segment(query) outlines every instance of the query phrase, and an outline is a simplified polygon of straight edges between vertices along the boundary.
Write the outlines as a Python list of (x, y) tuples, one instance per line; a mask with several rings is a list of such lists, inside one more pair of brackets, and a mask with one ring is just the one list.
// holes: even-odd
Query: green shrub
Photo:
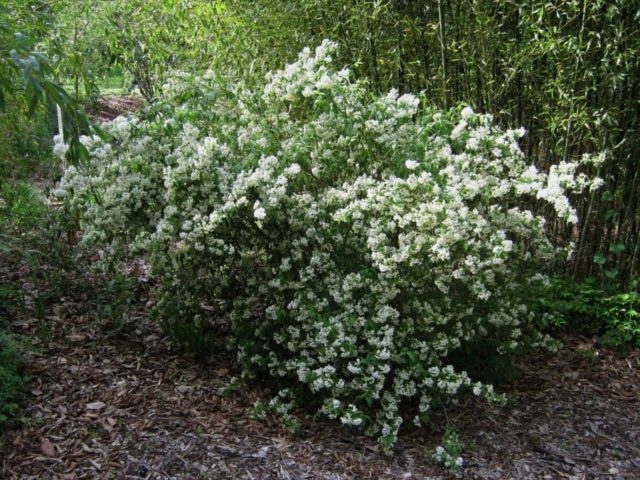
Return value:
[[(38, 334), (43, 341), (48, 341), (51, 333), (46, 318), (48, 307), (67, 293), (77, 265), (74, 261), (73, 251), (67, 237), (69, 225), (73, 223), (61, 210), (50, 209), (43, 201), (41, 193), (29, 184), (20, 182), (15, 184), (5, 183), (0, 188), (0, 269), (14, 273), (0, 287), (0, 328), (5, 320), (27, 314), (38, 319)], [(33, 301), (29, 308), (25, 302), (26, 286)]]
[(527, 164), (516, 140), (525, 132), (496, 127), (489, 116), (476, 114), (469, 107), (440, 112), (427, 106), (425, 99), (392, 91), (380, 98), (369, 93), (364, 83), (350, 81), (349, 71), (334, 69), (330, 56), (336, 45), (326, 41), (314, 51), (305, 48), (296, 63), (268, 76), (264, 87), (253, 90), (224, 83), (211, 73), (199, 78), (181, 74), (165, 85), (164, 99), (140, 117), (119, 118), (104, 127), (113, 136), (109, 144), (95, 137), (81, 139), (92, 156), (91, 168), (69, 169), (59, 189), (82, 218), (84, 241), (105, 246), (106, 257), (117, 260), (135, 253), (147, 254), (159, 283), (157, 314), (170, 333), (202, 349), (219, 322), (228, 321), (244, 377), (270, 378), (279, 391), (347, 425), (360, 426), (390, 448), (403, 421), (412, 411), (415, 424), (427, 421), (430, 409), (469, 391), (492, 398), (492, 386), (473, 380), (458, 364), (464, 353), (478, 349), (508, 357), (523, 348), (551, 344), (537, 332), (534, 312), (528, 307), (530, 288), (547, 280), (538, 271), (558, 253), (547, 238), (544, 218), (529, 211), (532, 198), (547, 202), (561, 218), (573, 223), (576, 215), (564, 193), (590, 184), (584, 176), (575, 175), (576, 164), (563, 163), (544, 173)]
[(551, 288), (539, 297), (541, 305), (546, 312), (553, 312), (554, 318), (550, 327), (556, 330), (577, 332), (586, 335), (595, 335), (600, 337), (602, 342), (609, 345), (622, 348), (633, 347), (640, 347), (640, 294), (635, 291), (619, 291), (615, 288), (606, 288), (599, 285), (594, 279), (580, 282), (561, 277), (553, 279)]
[(102, 327), (106, 334), (112, 336), (130, 334), (131, 326), (129, 315), (129, 311), (134, 298), (136, 283), (136, 278), (128, 277), (119, 272), (114, 272), (106, 282), (102, 289), (98, 292), (96, 302), (96, 311), (98, 319), (102, 322)]
[(13, 233), (16, 235), (22, 235), (31, 232), (42, 227), (42, 222), (49, 214), (48, 210), (37, 191), (29, 184), (25, 182), (19, 182), (15, 183), (5, 183), (0, 186), (0, 197), (1, 201), (0, 210), (3, 214), (2, 219), (0, 219), (0, 230), (7, 233)]
[(25, 384), (26, 380), (20, 373), (20, 369), (22, 361), (22, 350), (18, 346), (14, 338), (6, 332), (0, 326), (0, 427), (12, 417), (18, 411), (18, 400)]
[(8, 179), (22, 180), (30, 176), (42, 175), (46, 177), (51, 174), (55, 166), (50, 154), (52, 134), (53, 130), (46, 117), (28, 117), (26, 102), (19, 99), (12, 99), (8, 104), (5, 111), (0, 111), (0, 172), (0, 184)]

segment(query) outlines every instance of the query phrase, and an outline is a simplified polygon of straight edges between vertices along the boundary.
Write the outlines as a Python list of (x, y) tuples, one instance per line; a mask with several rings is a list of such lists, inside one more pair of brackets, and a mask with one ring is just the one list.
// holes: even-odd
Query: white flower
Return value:
[(316, 83), (316, 88), (321, 89), (319, 90), (326, 89), (330, 89), (333, 84), (333, 80), (327, 75), (325, 73)]
[(259, 220), (263, 220), (266, 216), (266, 212), (264, 208), (260, 207), (255, 210), (254, 211), (254, 217)]
[(407, 160), (405, 163), (406, 168), (410, 170), (413, 170), (418, 167), (418, 162), (417, 162), (413, 160)]
[(451, 134), (451, 138), (453, 139), (457, 139), (467, 127), (468, 125), (466, 121), (465, 120), (461, 120), (452, 131)]
[(300, 165), (296, 163), (292, 163), (285, 171), (286, 174), (292, 176), (296, 175), (300, 173), (301, 169)]
[(602, 187), (605, 183), (603, 179), (598, 177), (597, 177), (592, 180), (592, 181), (589, 187), (589, 191), (592, 192)]
[(397, 99), (397, 104), (400, 105), (409, 107), (413, 109), (417, 108), (419, 106), (420, 102), (419, 98), (411, 94), (404, 94)]
[(468, 106), (467, 106), (461, 111), (461, 115), (462, 119), (466, 120), (473, 116), (474, 114), (474, 112), (472, 108)]
[(60, 158), (64, 158), (69, 149), (69, 145), (62, 143), (56, 143), (54, 146), (53, 150), (53, 154), (58, 157)]

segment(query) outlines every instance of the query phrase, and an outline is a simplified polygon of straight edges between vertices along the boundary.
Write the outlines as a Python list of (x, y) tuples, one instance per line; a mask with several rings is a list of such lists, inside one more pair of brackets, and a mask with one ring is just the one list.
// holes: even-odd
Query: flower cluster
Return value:
[(157, 315), (178, 341), (202, 340), (214, 322), (228, 321), (244, 376), (269, 376), (291, 394), (314, 397), (320, 411), (346, 425), (364, 428), (389, 448), (410, 411), (415, 424), (426, 422), (432, 408), (467, 391), (493, 398), (491, 387), (474, 381), (456, 362), (456, 355), (480, 345), (504, 355), (542, 339), (534, 327), (534, 315), (526, 301), (530, 285), (547, 281), (538, 271), (555, 253), (545, 234), (545, 219), (530, 210), (533, 201), (545, 201), (564, 219), (576, 220), (565, 191), (583, 186), (572, 164), (563, 164), (543, 173), (527, 164), (517, 142), (523, 131), (498, 129), (489, 116), (477, 114), (467, 107), (441, 112), (430, 109), (423, 98), (395, 91), (374, 98), (362, 83), (350, 81), (348, 70), (334, 70), (329, 57), (336, 46), (327, 40), (314, 51), (305, 48), (296, 62), (269, 76), (263, 89), (224, 84), (212, 74), (201, 77), (180, 76), (167, 84), (164, 99), (138, 117), (119, 118), (103, 127), (111, 136), (109, 143), (92, 136), (81, 139), (92, 156), (91, 168), (68, 171), (61, 184), (70, 205), (81, 212), (85, 240), (106, 245), (112, 256), (138, 252), (148, 255), (159, 283)]
[(447, 427), (442, 438), (442, 445), (437, 446), (432, 456), (435, 461), (451, 471), (455, 470), (463, 466), (464, 460), (460, 455), (465, 445), (462, 443), (456, 430), (450, 427)]

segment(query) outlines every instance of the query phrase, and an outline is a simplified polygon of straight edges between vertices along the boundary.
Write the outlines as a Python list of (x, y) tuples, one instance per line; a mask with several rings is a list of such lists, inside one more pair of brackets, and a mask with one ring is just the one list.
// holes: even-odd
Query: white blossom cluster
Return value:
[(61, 158), (59, 159), (64, 159), (69, 149), (69, 145), (64, 143), (62, 135), (58, 134), (54, 136), (54, 141), (53, 152), (54, 156)]
[(463, 458), (459, 456), (454, 456), (447, 452), (445, 448), (441, 446), (438, 446), (435, 451), (433, 455), (433, 459), (447, 468), (451, 470), (457, 469), (463, 466), (464, 462)]
[(138, 118), (119, 118), (103, 127), (112, 137), (107, 143), (94, 136), (81, 139), (93, 158), (91, 169), (69, 169), (61, 184), (70, 205), (81, 211), (85, 240), (109, 246), (110, 253), (141, 252), (149, 256), (160, 285), (157, 312), (167, 329), (182, 341), (200, 337), (208, 316), (230, 319), (234, 345), (246, 376), (267, 375), (292, 392), (305, 391), (319, 401), (320, 411), (345, 425), (364, 427), (388, 448), (396, 441), (398, 430), (410, 410), (417, 425), (427, 420), (432, 408), (466, 391), (493, 398), (491, 387), (474, 381), (456, 365), (455, 357), (472, 346), (485, 345), (487, 349), (508, 355), (524, 345), (544, 341), (534, 328), (534, 314), (526, 304), (531, 283), (545, 284), (539, 268), (555, 254), (545, 234), (545, 219), (530, 210), (533, 201), (544, 201), (570, 222), (576, 215), (567, 198), (567, 189), (584, 187), (586, 180), (575, 177), (575, 164), (565, 163), (543, 173), (526, 163), (517, 141), (524, 131), (498, 129), (489, 116), (476, 114), (468, 107), (440, 113), (425, 106), (422, 98), (394, 91), (373, 98), (362, 83), (352, 82), (347, 71), (332, 68), (330, 56), (336, 45), (326, 41), (314, 51), (305, 48), (296, 62), (269, 76), (261, 90), (224, 84), (211, 74), (196, 78), (183, 75), (165, 85), (165, 99)]

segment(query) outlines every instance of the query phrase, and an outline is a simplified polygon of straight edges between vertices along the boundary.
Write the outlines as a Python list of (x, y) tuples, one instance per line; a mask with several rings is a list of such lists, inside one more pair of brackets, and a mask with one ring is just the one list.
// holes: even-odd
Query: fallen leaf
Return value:
[(48, 457), (55, 457), (56, 455), (55, 450), (53, 445), (48, 439), (44, 438), (41, 440), (41, 444), (40, 446), (42, 453)]
[(103, 402), (99, 401), (95, 402), (89, 403), (85, 407), (89, 410), (100, 410), (105, 408), (106, 406), (107, 405)]
[(269, 446), (265, 446), (261, 448), (260, 448), (258, 452), (254, 454), (251, 455), (252, 457), (257, 458), (263, 459), (267, 457), (268, 452), (270, 448)]

